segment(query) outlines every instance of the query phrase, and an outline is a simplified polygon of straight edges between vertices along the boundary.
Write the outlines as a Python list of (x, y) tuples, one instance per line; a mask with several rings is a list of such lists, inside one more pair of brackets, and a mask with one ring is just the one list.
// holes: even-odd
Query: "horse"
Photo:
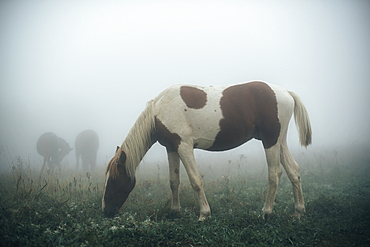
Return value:
[(67, 142), (63, 139), (59, 137), (53, 132), (46, 132), (40, 136), (37, 142), (37, 150), (40, 155), (44, 157), (43, 165), (42, 167), (42, 171), (44, 170), (46, 163), (48, 168), (48, 173), (55, 168), (56, 165), (61, 171), (60, 163), (63, 159), (72, 149)]
[(96, 165), (97, 149), (98, 151), (99, 145), (99, 138), (97, 133), (93, 130), (86, 130), (79, 133), (76, 138), (75, 143), (76, 160), (77, 162), (76, 166), (78, 170), (79, 164), (79, 157), (81, 156), (82, 163), (82, 167), (84, 171), (88, 171), (90, 169), (88, 168), (94, 169)]
[(120, 147), (118, 147), (114, 156), (109, 162), (106, 169), (104, 190), (102, 200), (102, 209), (106, 216), (112, 216), (117, 213), (135, 186), (135, 172), (141, 160), (153, 144), (157, 141), (166, 148), (169, 164), (170, 186), (172, 192), (171, 211), (180, 212), (179, 189), (179, 166), (181, 160), (188, 175), (191, 185), (197, 196), (200, 208), (199, 221), (203, 221), (212, 214), (203, 189), (202, 180), (197, 168), (193, 152), (194, 148), (212, 151), (222, 151), (232, 149), (239, 146), (253, 138), (260, 140), (264, 147), (268, 168), (268, 193), (262, 210), (264, 215), (271, 215), (278, 185), (282, 173), (281, 162), (292, 184), (295, 203), (295, 216), (299, 218), (305, 211), (304, 201), (301, 184), (300, 168), (289, 151), (286, 140), (288, 127), (293, 112), (299, 135), (300, 144), (305, 147), (311, 144), (312, 130), (307, 110), (298, 95), (279, 86), (259, 81), (228, 85), (203, 87), (192, 85), (178, 85), (169, 87), (148, 103), (145, 109), (138, 118)]

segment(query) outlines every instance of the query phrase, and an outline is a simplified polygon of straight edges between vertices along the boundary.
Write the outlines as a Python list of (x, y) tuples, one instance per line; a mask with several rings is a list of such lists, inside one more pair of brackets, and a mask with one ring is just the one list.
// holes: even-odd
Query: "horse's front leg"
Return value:
[(170, 186), (172, 193), (171, 211), (180, 212), (180, 208), (179, 191), (180, 180), (179, 176), (180, 170), (180, 161), (179, 156), (177, 152), (172, 152), (168, 150), (167, 150), (169, 165), (169, 174)]
[(204, 220), (211, 215), (211, 213), (210, 208), (203, 189), (202, 180), (198, 170), (196, 164), (193, 151), (193, 147), (185, 143), (181, 143), (178, 150), (178, 153), (183, 163), (188, 175), (192, 187), (197, 195), (199, 201), (200, 207), (200, 214), (199, 221), (203, 221)]

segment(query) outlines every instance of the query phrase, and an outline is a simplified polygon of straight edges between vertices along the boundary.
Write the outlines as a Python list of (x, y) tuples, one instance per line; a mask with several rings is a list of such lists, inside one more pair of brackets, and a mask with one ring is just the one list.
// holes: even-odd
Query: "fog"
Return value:
[[(77, 134), (86, 129), (94, 129), (100, 136), (100, 147), (98, 153), (98, 163), (101, 167), (110, 159), (149, 100), (171, 85), (180, 84), (215, 85), (260, 80), (279, 85), (298, 94), (303, 101), (310, 115), (313, 132), (313, 144), (307, 150), (349, 145), (369, 145), (370, 135), (369, 127), (370, 57), (370, 2), (365, 0), (331, 1), (312, 1), (4, 1), (0, 2), (0, 142), (1, 158), (19, 156), (37, 165), (42, 163), (42, 158), (36, 151), (36, 141), (43, 132), (52, 131), (67, 141), (72, 148)], [(225, 160), (232, 156), (237, 160), (239, 154), (254, 154), (263, 155), (262, 145), (256, 140), (233, 151), (228, 151)], [(144, 159), (148, 164), (166, 161), (166, 151), (157, 143)], [(295, 123), (291, 121), (288, 133), (288, 143), (291, 149), (306, 152), (299, 144)], [(198, 150), (197, 157), (217, 159), (222, 155)], [(74, 151), (65, 160), (75, 164)]]

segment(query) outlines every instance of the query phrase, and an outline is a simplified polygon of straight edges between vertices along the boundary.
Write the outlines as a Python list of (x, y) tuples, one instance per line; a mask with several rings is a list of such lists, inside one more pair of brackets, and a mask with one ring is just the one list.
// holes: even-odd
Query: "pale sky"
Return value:
[[(65, 139), (73, 148), (76, 135), (86, 129), (95, 129), (100, 137), (100, 147), (98, 157), (102, 163), (113, 155), (116, 146), (121, 144), (130, 128), (149, 100), (171, 85), (178, 84), (216, 85), (260, 80), (279, 85), (300, 95), (310, 115), (313, 131), (313, 146), (345, 145), (355, 143), (369, 144), (370, 66), (370, 1), (365, 0), (321, 1), (156, 1), (16, 1), (0, 1), (0, 145), (14, 154), (41, 160), (36, 151), (36, 141), (42, 133), (50, 131)], [(292, 120), (288, 134), (290, 148), (300, 148), (295, 125)], [(165, 150), (155, 147), (165, 159)], [(207, 152), (201, 155), (213, 155)]]

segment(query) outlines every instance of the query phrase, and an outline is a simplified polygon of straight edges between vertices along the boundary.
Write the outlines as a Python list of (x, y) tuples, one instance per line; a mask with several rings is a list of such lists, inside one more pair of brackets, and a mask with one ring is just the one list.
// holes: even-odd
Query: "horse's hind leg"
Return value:
[(267, 149), (265, 149), (266, 157), (268, 165), (268, 184), (269, 186), (266, 200), (265, 204), (263, 208), (263, 213), (266, 214), (271, 214), (278, 186), (279, 181), (282, 173), (282, 169), (280, 165), (280, 144), (278, 143), (273, 146)]
[(180, 208), (179, 191), (180, 180), (179, 176), (180, 170), (180, 161), (179, 156), (177, 152), (171, 152), (167, 150), (169, 165), (169, 172), (170, 186), (172, 193), (171, 211), (172, 210), (178, 212), (180, 212)]
[(191, 184), (193, 189), (197, 195), (200, 207), (200, 213), (199, 222), (204, 220), (211, 215), (210, 208), (203, 189), (202, 180), (197, 167), (196, 164), (193, 151), (193, 147), (185, 143), (181, 143), (178, 150), (178, 153), (183, 163), (188, 175)]
[(295, 214), (293, 214), (299, 218), (305, 211), (305, 209), (302, 189), (301, 184), (300, 172), (300, 168), (292, 156), (288, 148), (286, 138), (286, 133), (284, 137), (283, 137), (280, 149), (280, 159), (283, 166), (292, 184), (295, 203)]

